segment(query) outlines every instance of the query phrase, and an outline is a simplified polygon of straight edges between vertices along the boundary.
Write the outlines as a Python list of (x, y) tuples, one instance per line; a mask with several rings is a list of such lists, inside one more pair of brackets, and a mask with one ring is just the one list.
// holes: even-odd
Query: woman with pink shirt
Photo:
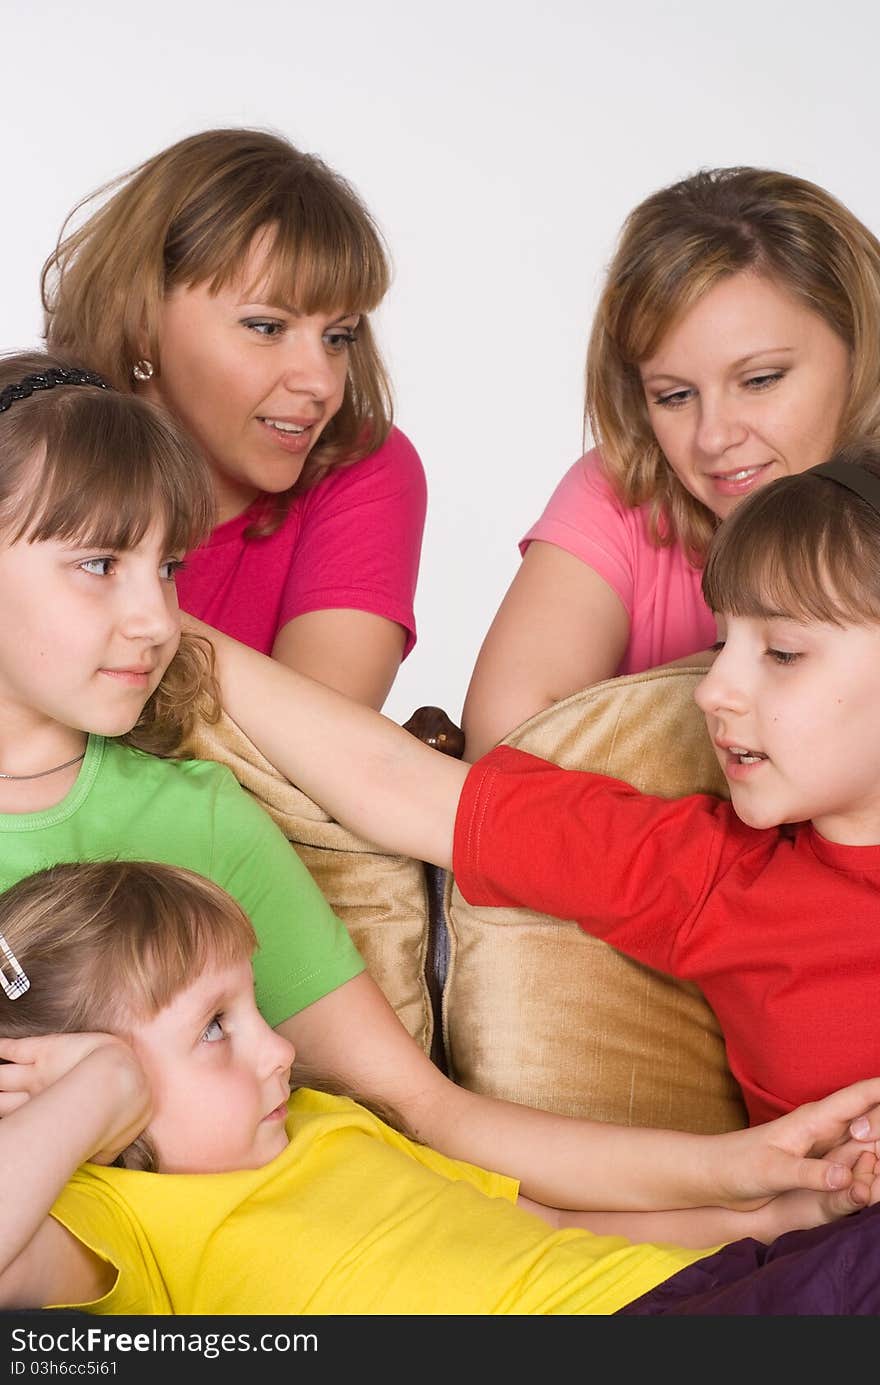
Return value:
[(381, 235), (353, 188), (312, 154), (301, 153), (280, 136), (252, 129), (215, 129), (184, 138), (126, 174), (79, 228), (63, 237), (44, 267), (42, 281), (48, 343), (98, 371), (118, 389), (136, 392), (165, 406), (197, 443), (212, 468), (218, 523), (205, 543), (189, 555), (177, 582), (181, 608), (218, 629), (363, 703), (381, 708), (401, 662), (415, 642), (414, 601), (426, 507), (425, 477), (419, 457), (407, 438), (392, 425), (390, 388), (368, 321), (389, 286), (390, 271)]
[(534, 714), (590, 684), (706, 651), (717, 633), (700, 591), (703, 560), (713, 530), (746, 494), (782, 475), (804, 471), (856, 436), (880, 432), (880, 242), (851, 212), (822, 188), (786, 173), (746, 167), (702, 171), (649, 196), (628, 216), (599, 301), (588, 350), (585, 418), (598, 445), (568, 471), (520, 545), (524, 558), (482, 645), (462, 713), (469, 759), (479, 756)]

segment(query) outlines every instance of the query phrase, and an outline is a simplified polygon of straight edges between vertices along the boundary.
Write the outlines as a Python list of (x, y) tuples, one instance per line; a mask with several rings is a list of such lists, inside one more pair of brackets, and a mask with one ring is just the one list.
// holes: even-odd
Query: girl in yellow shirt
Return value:
[[(0, 1304), (6, 1307), (81, 1305), (98, 1314), (609, 1314), (708, 1253), (608, 1234), (610, 1216), (559, 1211), (518, 1197), (516, 1181), (445, 1156), (408, 1138), (361, 1104), (304, 1088), (289, 1096), (294, 1047), (264, 1021), (255, 1005), (251, 964), (256, 938), (247, 916), (220, 886), (180, 867), (119, 861), (57, 865), (26, 878), (0, 896), (0, 1057), (8, 1063), (0, 1105)], [(785, 1192), (752, 1212), (705, 1208), (678, 1214), (695, 1245), (708, 1227), (770, 1239), (785, 1229), (825, 1221), (871, 1201), (875, 1190), (873, 1141), (880, 1133), (880, 1079), (863, 1082), (754, 1130), (704, 1137), (657, 1131), (621, 1132), (644, 1141), (646, 1159), (654, 1142), (677, 1140), (685, 1162), (712, 1155), (720, 1186), (731, 1185), (729, 1165), (766, 1195), (778, 1183), (780, 1159), (798, 1163), (832, 1149), (838, 1192)], [(629, 1214), (621, 1223), (649, 1237), (652, 1214)]]

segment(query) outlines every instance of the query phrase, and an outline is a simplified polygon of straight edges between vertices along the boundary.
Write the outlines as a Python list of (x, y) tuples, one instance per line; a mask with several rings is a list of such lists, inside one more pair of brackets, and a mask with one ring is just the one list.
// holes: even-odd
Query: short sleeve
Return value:
[(575, 556), (596, 572), (618, 594), (631, 618), (634, 601), (634, 526), (639, 526), (639, 512), (626, 508), (615, 495), (603, 472), (600, 454), (594, 449), (573, 465), (557, 485), (541, 516), (519, 542), (522, 554), (535, 539), (551, 543)]
[(281, 600), (278, 629), (297, 616), (316, 610), (347, 608), (369, 612), (400, 624), (406, 632), (404, 656), (414, 647), (416, 637), (414, 605), (427, 503), (427, 490), (423, 466), (416, 450), (401, 431), (393, 428), (387, 440), (377, 451), (355, 463), (338, 467), (303, 497), (302, 517), (299, 537)]
[(262, 1015), (273, 1028), (363, 971), (365, 966), (343, 922), (333, 912), (294, 849), (262, 807), (247, 794), (227, 768), (218, 766), (221, 774), (214, 800), (211, 877), (237, 900), (252, 921), (259, 944), (254, 960), (256, 999)]
[(630, 785), (604, 775), (564, 768), (504, 745), (490, 752), (470, 769), (458, 803), (453, 851), (453, 874), (463, 897), (470, 904), (525, 908), (560, 919), (576, 921), (582, 928), (648, 965), (678, 975), (677, 947), (734, 861), (752, 848), (760, 851), (766, 839), (737, 820), (729, 802), (701, 793), (670, 800), (639, 792)]

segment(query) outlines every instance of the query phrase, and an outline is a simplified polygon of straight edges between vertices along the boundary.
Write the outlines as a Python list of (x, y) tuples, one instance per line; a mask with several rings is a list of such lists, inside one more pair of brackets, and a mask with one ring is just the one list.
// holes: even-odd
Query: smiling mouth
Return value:
[(733, 484), (742, 482), (750, 479), (764, 470), (771, 463), (767, 462), (737, 469), (733, 471), (710, 473), (710, 479), (714, 482)]
[(760, 752), (754, 751), (746, 748), (731, 746), (725, 748), (727, 754), (741, 764), (753, 764), (767, 759), (768, 757)]
[(298, 435), (306, 431), (311, 425), (299, 425), (261, 417), (260, 421), (267, 426), (279, 432), (286, 434)]

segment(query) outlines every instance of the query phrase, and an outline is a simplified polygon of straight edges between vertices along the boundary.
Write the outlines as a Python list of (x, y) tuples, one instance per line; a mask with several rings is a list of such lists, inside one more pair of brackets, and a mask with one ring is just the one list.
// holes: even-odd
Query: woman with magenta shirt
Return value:
[(524, 558), (483, 643), (462, 714), (469, 757), (479, 756), (534, 714), (590, 684), (706, 651), (716, 640), (716, 627), (699, 590), (704, 556), (713, 530), (746, 494), (782, 475), (803, 471), (827, 458), (837, 445), (880, 429), (880, 242), (851, 212), (822, 188), (788, 174), (753, 168), (728, 168), (701, 172), (652, 194), (628, 216), (599, 301), (589, 345), (586, 378), (586, 417), (598, 446), (567, 471), (540, 518), (520, 542)]
[(354, 190), (315, 156), (302, 153), (277, 135), (249, 129), (217, 129), (183, 139), (131, 171), (80, 227), (62, 238), (44, 267), (42, 283), (49, 344), (86, 361), (115, 385), (164, 405), (199, 445), (212, 470), (218, 521), (207, 541), (189, 555), (177, 583), (182, 608), (209, 624), (364, 703), (381, 708), (401, 662), (415, 642), (414, 600), (426, 506), (425, 476), (419, 457), (405, 435), (392, 426), (391, 390), (368, 321), (389, 286), (389, 264), (380, 234)]

